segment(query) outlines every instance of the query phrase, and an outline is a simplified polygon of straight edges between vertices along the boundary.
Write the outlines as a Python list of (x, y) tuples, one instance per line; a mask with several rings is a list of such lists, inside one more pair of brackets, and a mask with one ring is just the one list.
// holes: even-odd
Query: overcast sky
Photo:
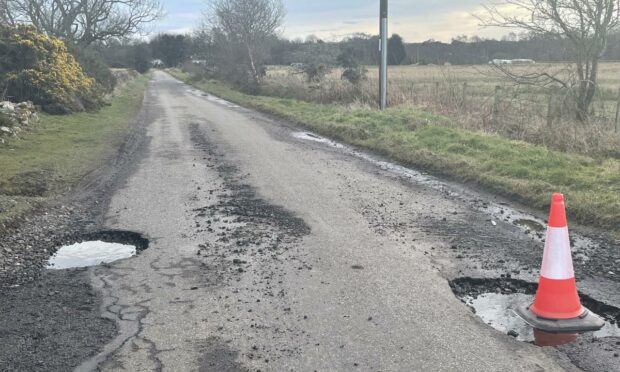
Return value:
[[(430, 39), (449, 41), (452, 37), (463, 34), (490, 37), (499, 37), (509, 32), (508, 30), (488, 29), (480, 28), (472, 13), (480, 12), (482, 5), (492, 0), (390, 0), (390, 33), (398, 33), (410, 42), (422, 41)], [(378, 16), (379, 0), (284, 0), (287, 10), (287, 15), (283, 31), (284, 35), (289, 38), (305, 37), (312, 34), (328, 40), (338, 39), (355, 32), (378, 34)], [(195, 28), (201, 18), (201, 12), (205, 8), (206, 0), (161, 0), (168, 15), (155, 26), (155, 32), (185, 32)]]

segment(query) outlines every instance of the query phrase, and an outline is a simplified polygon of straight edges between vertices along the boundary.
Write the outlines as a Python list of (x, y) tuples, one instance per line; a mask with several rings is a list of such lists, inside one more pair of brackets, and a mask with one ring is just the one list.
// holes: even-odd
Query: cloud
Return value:
[[(488, 37), (498, 37), (508, 32), (504, 29), (492, 28), (480, 28), (478, 20), (472, 15), (483, 10), (479, 0), (390, 0), (390, 33), (398, 33), (407, 41), (411, 42), (431, 39), (448, 41), (453, 37), (464, 34)], [(291, 38), (304, 38), (311, 34), (328, 40), (335, 39), (354, 33), (362, 32), (372, 34), (378, 34), (378, 23), (379, 3), (375, 0), (317, 0), (311, 1), (285, 0), (288, 12), (284, 27), (284, 36)], [(205, 0), (185, 0), (181, 1), (163, 0), (168, 15), (155, 28), (155, 32), (186, 32), (198, 26), (202, 18), (202, 12), (206, 7)]]

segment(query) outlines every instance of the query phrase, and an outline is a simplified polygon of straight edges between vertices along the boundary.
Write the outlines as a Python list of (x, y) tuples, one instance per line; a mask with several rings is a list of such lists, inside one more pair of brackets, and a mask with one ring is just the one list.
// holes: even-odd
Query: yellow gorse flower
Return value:
[(4, 44), (18, 48), (29, 50), (36, 56), (34, 63), (27, 68), (7, 72), (4, 78), (8, 83), (19, 82), (20, 87), (26, 87), (38, 96), (46, 96), (51, 99), (55, 99), (58, 103), (70, 102), (72, 96), (87, 93), (94, 87), (96, 81), (86, 75), (80, 65), (68, 51), (64, 42), (60, 39), (37, 32), (35, 27), (21, 25), (16, 27), (10, 32), (0, 32), (0, 36)]

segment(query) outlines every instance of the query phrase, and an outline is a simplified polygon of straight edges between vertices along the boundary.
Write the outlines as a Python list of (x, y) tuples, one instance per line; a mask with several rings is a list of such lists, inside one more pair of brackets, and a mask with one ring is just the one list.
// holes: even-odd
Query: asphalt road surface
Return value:
[(428, 233), (428, 224), (491, 224), (470, 205), (435, 188), (413, 182), (324, 143), (296, 135), (299, 129), (203, 94), (159, 71), (149, 84), (145, 105), (148, 143), (132, 174), (113, 196), (104, 221), (107, 228), (137, 231), (150, 239), (150, 247), (136, 257), (90, 271), (92, 281), (103, 294), (104, 315), (117, 322), (120, 332), (98, 355), (84, 362), (77, 370), (130, 371), (557, 371), (575, 369), (565, 356), (552, 348), (539, 348), (490, 329), (453, 295), (446, 278), (455, 268), (448, 260), (434, 259), (427, 253), (436, 247), (450, 247), (451, 237)]

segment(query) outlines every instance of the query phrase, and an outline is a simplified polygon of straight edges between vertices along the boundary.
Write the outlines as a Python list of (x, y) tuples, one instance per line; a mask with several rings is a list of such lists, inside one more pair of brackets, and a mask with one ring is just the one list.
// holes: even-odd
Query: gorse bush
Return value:
[(68, 51), (64, 42), (57, 38), (38, 33), (34, 27), (22, 25), (15, 27), (0, 25), (0, 87), (5, 93), (6, 97), (13, 101), (31, 101), (37, 105), (41, 105), (45, 111), (56, 114), (68, 113), (74, 111), (83, 111), (85, 107), (82, 101), (92, 102), (94, 96), (95, 80), (85, 74), (81, 66)]
[(100, 92), (107, 94), (113, 91), (117, 82), (114, 75), (104, 60), (102, 55), (95, 48), (91, 47), (84, 48), (82, 47), (70, 46), (69, 50), (81, 67), (86, 75), (95, 79), (96, 89)]

